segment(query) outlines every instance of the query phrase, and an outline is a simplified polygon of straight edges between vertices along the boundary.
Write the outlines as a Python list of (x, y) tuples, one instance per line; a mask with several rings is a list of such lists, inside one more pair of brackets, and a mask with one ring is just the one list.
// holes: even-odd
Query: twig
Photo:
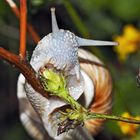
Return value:
[(16, 68), (20, 70), (20, 71), (25, 77), (28, 83), (30, 83), (33, 88), (43, 96), (47, 98), (48, 98), (48, 94), (47, 93), (44, 89), (37, 76), (34, 70), (29, 63), (25, 60), (21, 60), (19, 56), (12, 53), (8, 51), (1, 47), (0, 48), (0, 58), (1, 58), (6, 61), (10, 63), (16, 67)]
[[(39, 35), (38, 35), (31, 24), (27, 23), (27, 29), (31, 36), (34, 42), (37, 44), (40, 39)], [(16, 2), (15, 4), (13, 0), (5, 0), (9, 5), (11, 8), (13, 12), (16, 16), (18, 18), (20, 18), (20, 12), (16, 4)]]
[(21, 59), (25, 59), (26, 55), (26, 18), (27, 20), (26, 13), (26, 0), (20, 0), (20, 45), (19, 54), (21, 58)]
[(18, 9), (16, 4), (11, 0), (5, 0), (9, 5), (16, 16), (17, 17), (18, 17), (19, 19), (20, 15), (19, 9)]
[(34, 42), (37, 44), (41, 39), (39, 36), (35, 31), (32, 25), (28, 23), (27, 24), (27, 29), (31, 36)]

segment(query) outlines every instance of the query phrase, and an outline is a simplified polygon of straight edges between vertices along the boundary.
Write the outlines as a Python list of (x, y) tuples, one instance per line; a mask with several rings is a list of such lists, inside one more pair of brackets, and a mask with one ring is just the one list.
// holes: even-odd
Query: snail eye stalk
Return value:
[(119, 44), (117, 42), (105, 41), (92, 40), (88, 39), (81, 38), (76, 36), (76, 39), (80, 47), (81, 46), (115, 46)]
[(59, 30), (56, 18), (55, 12), (55, 8), (51, 8), (51, 12), (52, 22), (52, 31), (54, 34), (58, 32)]

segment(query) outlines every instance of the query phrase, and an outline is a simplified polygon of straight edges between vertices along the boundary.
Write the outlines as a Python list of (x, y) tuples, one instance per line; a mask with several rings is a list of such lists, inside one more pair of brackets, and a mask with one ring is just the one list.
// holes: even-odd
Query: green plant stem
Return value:
[(45, 90), (50, 92), (51, 97), (52, 96), (56, 96), (60, 98), (66, 102), (70, 105), (72, 109), (66, 110), (66, 112), (60, 112), (64, 115), (69, 119), (75, 121), (80, 120), (80, 122), (84, 122), (86, 120), (91, 119), (95, 119), (112, 120), (121, 121), (129, 123), (140, 124), (140, 120), (136, 120), (134, 119), (128, 118), (112, 115), (102, 114), (90, 112), (90, 111), (86, 109), (80, 104), (76, 101), (75, 101), (73, 97), (71, 97), (68, 90), (66, 86), (66, 81), (65, 77), (61, 74), (58, 74), (50, 70), (45, 69), (41, 74), (41, 80)]
[(78, 110), (82, 107), (78, 102), (74, 100), (74, 98), (70, 96), (67, 90), (65, 91), (64, 91), (58, 94), (57, 96), (61, 98), (61, 99), (65, 101), (69, 104), (71, 105), (72, 109), (77, 110)]
[(102, 114), (89, 112), (86, 116), (85, 120), (90, 119), (98, 119), (111, 120), (121, 121), (124, 122), (136, 124), (140, 124), (140, 120), (136, 120), (134, 119), (123, 117), (112, 115)]
[(129, 118), (122, 117), (113, 115), (102, 114), (89, 112), (88, 110), (83, 107), (68, 94), (68, 92), (61, 92), (61, 95), (60, 92), (57, 96), (64, 100), (71, 105), (72, 108), (76, 110), (80, 110), (81, 108), (82, 112), (78, 112), (83, 114), (80, 115), (84, 116), (83, 121), (85, 120), (92, 119), (97, 119), (112, 120), (120, 121), (124, 122), (136, 124), (140, 124), (140, 120), (137, 120)]

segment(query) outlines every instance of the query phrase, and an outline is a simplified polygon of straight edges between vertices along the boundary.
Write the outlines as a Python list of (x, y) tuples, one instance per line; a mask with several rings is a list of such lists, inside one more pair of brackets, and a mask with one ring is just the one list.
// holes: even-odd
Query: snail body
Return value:
[[(89, 40), (81, 38), (69, 31), (58, 28), (54, 11), (54, 8), (51, 9), (52, 17), (52, 32), (46, 36), (39, 42), (37, 46), (33, 52), (30, 63), (36, 72), (38, 77), (39, 71), (44, 67), (51, 65), (57, 72), (61, 71), (67, 79), (67, 87), (71, 96), (76, 100), (82, 97), (85, 101), (84, 106), (90, 109), (92, 112), (107, 113), (111, 110), (111, 90), (112, 84), (110, 76), (108, 71), (103, 67), (99, 67), (95, 65), (89, 64), (85, 64), (79, 63), (78, 57), (79, 57), (102, 64), (102, 63), (97, 57), (86, 51), (78, 48), (80, 46), (90, 45), (88, 46), (97, 45), (118, 45), (114, 42)], [(72, 140), (77, 139), (81, 140), (92, 139), (92, 134), (96, 134), (99, 130), (102, 122), (94, 120), (86, 121), (84, 127), (80, 126), (77, 128), (66, 133), (61, 134), (58, 136), (57, 134), (58, 124), (60, 121), (60, 114), (57, 110), (67, 105), (64, 101), (60, 99), (55, 97), (51, 97), (47, 99), (33, 89), (29, 83), (28, 84), (22, 74), (21, 76), (20, 74), (18, 82), (18, 94), (20, 109), (20, 117), (23, 124), (27, 130), (30, 135), (35, 139), (40, 140), (46, 139), (67, 140), (65, 139)], [(77, 132), (78, 136), (75, 136)], [(102, 95), (105, 93), (107, 95)]]

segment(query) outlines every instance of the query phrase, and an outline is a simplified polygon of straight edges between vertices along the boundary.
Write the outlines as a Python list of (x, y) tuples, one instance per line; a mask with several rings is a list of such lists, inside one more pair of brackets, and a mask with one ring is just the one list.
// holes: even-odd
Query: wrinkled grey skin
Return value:
[[(44, 37), (38, 44), (33, 53), (31, 60), (31, 64), (36, 71), (37, 72), (41, 66), (46, 65), (44, 64), (49, 63), (53, 64), (56, 69), (59, 69), (64, 71), (65, 73), (65, 75), (77, 74), (77, 78), (79, 78), (79, 70), (78, 51), (78, 43), (76, 40), (76, 36), (72, 33), (69, 31), (65, 31), (67, 30), (60, 29), (57, 33), (53, 34), (54, 33), (51, 33)], [(42, 59), (44, 63), (42, 65)]]

